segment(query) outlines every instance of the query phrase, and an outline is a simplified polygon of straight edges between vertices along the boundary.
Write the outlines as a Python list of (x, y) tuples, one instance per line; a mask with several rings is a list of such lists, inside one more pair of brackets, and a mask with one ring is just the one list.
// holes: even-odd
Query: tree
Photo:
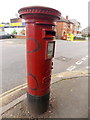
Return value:
[(15, 35), (16, 33), (17, 35), (17, 31), (14, 29), (12, 33), (13, 34)]

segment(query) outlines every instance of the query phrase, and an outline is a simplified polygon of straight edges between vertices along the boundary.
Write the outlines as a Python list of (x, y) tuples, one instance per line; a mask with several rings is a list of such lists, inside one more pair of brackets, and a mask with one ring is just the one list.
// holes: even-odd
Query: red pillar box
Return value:
[(60, 20), (61, 13), (58, 11), (54, 9), (46, 7), (34, 6), (32, 7), (28, 7), (22, 8), (18, 11), (20, 15), (21, 18), (25, 19), (26, 27), (26, 39), (27, 65), (27, 79), (28, 87), (27, 98), (29, 102), (30, 105), (29, 105), (33, 112), (36, 113), (40, 114), (46, 111), (48, 107), (49, 103), (50, 87), (51, 76), (52, 64), (52, 58), (54, 57), (55, 41), (53, 41), (54, 38), (56, 33), (55, 30), (55, 23), (59, 18)]

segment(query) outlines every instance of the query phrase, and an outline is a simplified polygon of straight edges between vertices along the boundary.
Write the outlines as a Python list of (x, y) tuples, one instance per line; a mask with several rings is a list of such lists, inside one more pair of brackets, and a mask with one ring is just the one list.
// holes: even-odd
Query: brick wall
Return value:
[(56, 37), (56, 38), (61, 39), (61, 38), (64, 34), (65, 32), (65, 34), (70, 33), (77, 33), (77, 30), (76, 32), (75, 27), (73, 23), (70, 23), (58, 21), (57, 23), (56, 30), (56, 34), (57, 32)]
[(59, 22), (58, 20), (56, 28), (56, 38), (61, 39), (61, 38), (65, 32), (66, 35), (67, 33), (67, 29), (68, 23), (64, 22)]

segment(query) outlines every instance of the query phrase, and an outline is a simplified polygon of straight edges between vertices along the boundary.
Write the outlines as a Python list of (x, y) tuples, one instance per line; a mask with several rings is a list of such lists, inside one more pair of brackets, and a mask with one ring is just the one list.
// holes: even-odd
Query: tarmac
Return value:
[[(57, 79), (54, 75), (53, 79), (52, 77), (53, 81), (51, 84), (50, 96), (49, 107), (47, 111), (48, 112), (42, 113), (44, 114), (38, 115), (32, 114), (28, 108), (27, 100), (27, 96), (26, 94), (27, 88), (21, 89), (22, 92), (17, 93), (17, 92), (12, 95), (11, 94), (8, 98), (8, 100), (5, 98), (2, 103), (2, 108), (0, 109), (1, 113), (1, 118), (8, 118), (6, 119), (15, 118), (28, 118), (33, 119), (38, 118), (36, 119), (43, 118), (88, 118), (88, 81), (89, 75), (85, 73), (85, 74), (81, 72), (82, 73), (78, 72), (79, 74), (79, 75), (74, 72), (73, 73), (71, 73), (75, 75), (73, 75), (69, 74), (69, 77), (66, 73), (64, 76), (66, 77), (61, 78), (57, 77)], [(14, 94), (19, 95), (19, 96), (14, 99), (12, 98), (14, 98)], [(11, 98), (13, 99), (12, 101), (11, 102)], [(6, 101), (9, 101), (8, 104)]]

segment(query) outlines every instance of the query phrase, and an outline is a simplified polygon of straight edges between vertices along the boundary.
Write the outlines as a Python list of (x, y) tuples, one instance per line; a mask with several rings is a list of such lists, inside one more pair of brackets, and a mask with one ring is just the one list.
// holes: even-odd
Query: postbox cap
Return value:
[(30, 15), (28, 14), (32, 15), (30, 14), (36, 14), (49, 15), (56, 17), (59, 19), (60, 19), (61, 13), (57, 10), (52, 8), (40, 6), (28, 6), (30, 7), (25, 7), (20, 9), (18, 12), (18, 14), (19, 12), (21, 19), (23, 15)]

